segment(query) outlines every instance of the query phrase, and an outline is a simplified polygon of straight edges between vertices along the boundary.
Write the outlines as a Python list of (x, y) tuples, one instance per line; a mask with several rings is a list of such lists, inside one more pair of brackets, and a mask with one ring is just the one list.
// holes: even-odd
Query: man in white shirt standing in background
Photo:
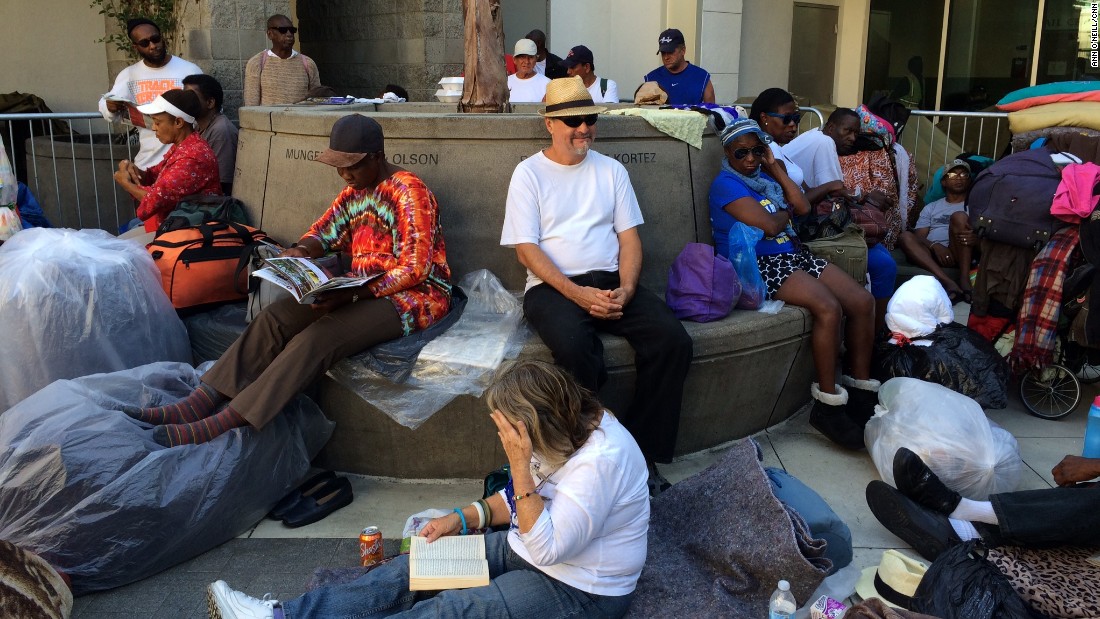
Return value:
[[(117, 121), (126, 110), (126, 106), (116, 101), (109, 101), (108, 97), (127, 100), (139, 106), (151, 103), (156, 97), (169, 90), (183, 88), (182, 79), (190, 75), (203, 73), (202, 69), (190, 62), (168, 53), (163, 36), (158, 26), (148, 19), (138, 18), (127, 21), (127, 33), (141, 61), (124, 68), (118, 75), (110, 92), (101, 97), (98, 108), (108, 121)], [(151, 129), (139, 129), (140, 147), (132, 162), (143, 171), (160, 162), (171, 146), (161, 142)]]
[(561, 64), (565, 68), (570, 77), (579, 76), (591, 95), (595, 103), (619, 103), (616, 83), (612, 80), (598, 77), (595, 72), (593, 55), (590, 49), (583, 45), (578, 45), (571, 49)]
[(536, 72), (535, 65), (537, 58), (537, 45), (529, 39), (521, 39), (516, 42), (513, 57), (516, 67), (516, 73), (508, 76), (509, 103), (534, 103), (541, 102), (545, 95), (550, 79)]

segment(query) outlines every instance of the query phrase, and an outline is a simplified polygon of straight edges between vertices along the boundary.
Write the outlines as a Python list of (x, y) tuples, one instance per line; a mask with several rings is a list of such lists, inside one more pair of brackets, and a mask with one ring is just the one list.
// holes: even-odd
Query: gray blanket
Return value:
[(703, 617), (766, 617), (769, 599), (779, 580), (786, 579), (801, 606), (823, 580), (832, 563), (824, 557), (825, 541), (813, 539), (803, 519), (774, 497), (760, 460), (758, 446), (750, 438), (733, 446), (718, 463), (666, 491), (654, 502), (649, 532), (647, 560), (628, 617), (698, 616)]

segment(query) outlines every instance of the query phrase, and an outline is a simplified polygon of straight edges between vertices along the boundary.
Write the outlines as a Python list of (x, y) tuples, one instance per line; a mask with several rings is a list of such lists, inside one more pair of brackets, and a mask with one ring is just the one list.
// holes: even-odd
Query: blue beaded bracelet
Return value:
[(461, 535), (467, 535), (468, 533), (467, 522), (465, 517), (461, 509), (462, 508), (454, 508), (453, 511), (459, 515), (462, 524), (462, 528)]

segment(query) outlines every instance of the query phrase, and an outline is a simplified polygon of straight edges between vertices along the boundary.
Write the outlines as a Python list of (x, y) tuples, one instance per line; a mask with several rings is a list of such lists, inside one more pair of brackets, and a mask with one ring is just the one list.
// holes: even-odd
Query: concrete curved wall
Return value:
[[(522, 290), (526, 276), (513, 251), (499, 246), (507, 189), (514, 165), (549, 144), (545, 127), (532, 104), (507, 115), (460, 115), (447, 103), (331, 108), (243, 108), (234, 190), (263, 229), (283, 243), (294, 242), (328, 206), (344, 184), (332, 168), (313, 160), (326, 146), (333, 122), (347, 113), (370, 113), (384, 128), (389, 161), (418, 173), (438, 197), (449, 259), (456, 278), (475, 269), (490, 268), (510, 289)], [(676, 454), (695, 452), (751, 434), (787, 418), (807, 401), (812, 374), (809, 315), (799, 308), (785, 308), (776, 316), (738, 310), (722, 321), (704, 324), (684, 323), (695, 342), (695, 357), (686, 387)], [(323, 408), (339, 425), (317, 464), (341, 470), (399, 477), (453, 477), (482, 475), (505, 461), (482, 400), (461, 396), (415, 431), (406, 429), (327, 378), (317, 394)], [(629, 172), (646, 221), (640, 230), (645, 254), (642, 283), (663, 295), (669, 266), (687, 242), (711, 242), (707, 202), (708, 188), (719, 167), (721, 149), (716, 137), (709, 131), (700, 150), (662, 134), (638, 117), (603, 116), (599, 122), (595, 150), (622, 161)], [(599, 397), (612, 410), (624, 410), (634, 389), (633, 353), (624, 340), (608, 336), (603, 339), (610, 377)], [(535, 337), (521, 354), (550, 360), (549, 352)]]

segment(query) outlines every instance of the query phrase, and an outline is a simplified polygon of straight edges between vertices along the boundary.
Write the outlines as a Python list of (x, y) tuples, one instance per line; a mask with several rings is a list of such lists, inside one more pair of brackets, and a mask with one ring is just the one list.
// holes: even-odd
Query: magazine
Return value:
[(107, 93), (104, 97), (107, 101), (119, 103), (125, 106), (125, 110), (120, 113), (118, 120), (124, 124), (138, 128), (152, 130), (153, 124), (152, 117), (144, 114), (139, 111), (137, 105), (132, 101)]
[(263, 260), (267, 266), (252, 273), (252, 277), (257, 277), (273, 283), (289, 291), (300, 304), (312, 304), (320, 294), (333, 290), (359, 287), (382, 275), (376, 274), (368, 277), (352, 276), (333, 277), (311, 259), (292, 257), (277, 257)]
[(484, 536), (479, 535), (441, 537), (429, 544), (426, 538), (417, 536), (412, 537), (409, 563), (410, 591), (455, 589), (486, 586), (490, 583)]

